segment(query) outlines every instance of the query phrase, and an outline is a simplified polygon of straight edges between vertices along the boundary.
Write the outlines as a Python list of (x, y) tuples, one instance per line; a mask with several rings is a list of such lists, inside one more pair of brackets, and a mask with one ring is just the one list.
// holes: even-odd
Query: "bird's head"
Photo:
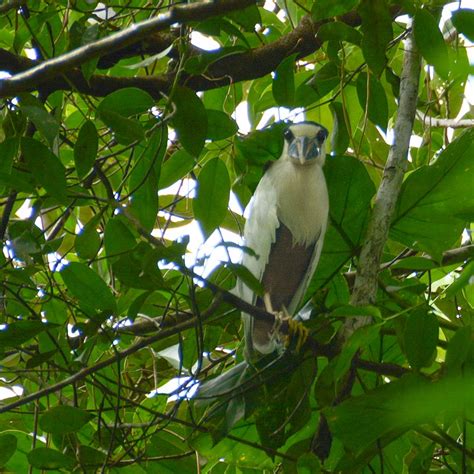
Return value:
[(308, 121), (289, 125), (285, 130), (284, 135), (285, 142), (284, 144), (283, 157), (289, 159), (296, 164), (301, 165), (308, 165), (316, 163), (322, 166), (325, 160), (325, 142), (328, 135), (328, 130), (324, 127), (314, 122)]

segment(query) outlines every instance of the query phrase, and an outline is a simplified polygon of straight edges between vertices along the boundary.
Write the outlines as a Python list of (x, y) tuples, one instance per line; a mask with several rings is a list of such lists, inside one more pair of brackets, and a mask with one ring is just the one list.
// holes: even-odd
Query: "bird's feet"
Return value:
[[(296, 353), (300, 352), (308, 337), (309, 333), (308, 329), (300, 322), (293, 319), (284, 306), (283, 306), (281, 311), (275, 311), (272, 305), (270, 296), (267, 292), (264, 296), (264, 302), (266, 310), (270, 313), (274, 315), (275, 319), (271, 333), (273, 338), (284, 345), (286, 349), (294, 350)], [(288, 326), (287, 335), (282, 335), (281, 328), (285, 322)]]

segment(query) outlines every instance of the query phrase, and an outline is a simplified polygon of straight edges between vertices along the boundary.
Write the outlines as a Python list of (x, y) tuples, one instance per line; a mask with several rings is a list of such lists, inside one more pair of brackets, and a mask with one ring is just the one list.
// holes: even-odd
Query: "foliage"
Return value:
[[(473, 249), (468, 232), (474, 217), (474, 130), (462, 130), (459, 119), (473, 119), (463, 106), (470, 69), (466, 47), (474, 38), (474, 12), (463, 8), (438, 27), (444, 2), (327, 1), (287, 0), (258, 6), (248, 0), (182, 4), (173, 10), (171, 2), (117, 2), (13, 1), (0, 4), (0, 68), (14, 77), (1, 80), (0, 192), (2, 253), (0, 257), (0, 382), (10, 397), (0, 401), (0, 468), (8, 472), (51, 470), (70, 472), (193, 473), (256, 472), (474, 472), (474, 436)], [(327, 349), (347, 316), (372, 316), (374, 324), (357, 330), (338, 353), (308, 351), (261, 359), (253, 367), (244, 362), (239, 301), (229, 293), (239, 276), (258, 292), (259, 284), (238, 264), (222, 262), (204, 280), (192, 273), (216, 264), (212, 252), (190, 266), (194, 234), (185, 226), (197, 219), (200, 230), (231, 255), (237, 244), (225, 240), (228, 233), (241, 234), (244, 218), (228, 205), (231, 191), (245, 208), (267, 163), (281, 153), (281, 106), (304, 111), (306, 119), (322, 123), (333, 132), (325, 170), (330, 197), (330, 223), (320, 264), (308, 291), (314, 315), (307, 323), (316, 346)], [(406, 25), (401, 13), (413, 18), (414, 39), (424, 59), (416, 117), (407, 173), (385, 247), (376, 302), (359, 308), (350, 305), (350, 296), (372, 204), (389, 150), (385, 133), (391, 131), (397, 112)], [(312, 441), (318, 425), (333, 435), (327, 459)], [(193, 42), (196, 32), (214, 40), (220, 47), (207, 52)], [(242, 109), (247, 111), (251, 133), (237, 132)], [(157, 22), (151, 32), (138, 23), (150, 18)], [(342, 394), (352, 376), (352, 393)]]

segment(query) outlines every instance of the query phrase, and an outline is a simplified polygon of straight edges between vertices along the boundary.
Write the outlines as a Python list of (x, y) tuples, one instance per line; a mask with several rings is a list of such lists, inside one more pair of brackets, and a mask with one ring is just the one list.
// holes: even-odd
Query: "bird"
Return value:
[[(264, 296), (257, 296), (241, 279), (237, 284), (237, 293), (244, 300), (275, 314), (275, 322), (292, 317), (304, 295), (320, 258), (329, 215), (329, 200), (326, 182), (323, 171), (326, 156), (325, 147), (328, 131), (323, 125), (309, 121), (287, 124), (283, 132), (284, 142), (281, 156), (268, 167), (259, 183), (245, 213), (248, 217), (244, 229), (244, 246), (253, 250), (244, 252), (241, 263), (262, 283)], [(255, 319), (248, 314), (242, 313), (245, 338), (245, 357), (249, 360), (284, 348), (284, 340), (278, 332), (278, 325)], [(291, 334), (292, 320), (288, 319)]]

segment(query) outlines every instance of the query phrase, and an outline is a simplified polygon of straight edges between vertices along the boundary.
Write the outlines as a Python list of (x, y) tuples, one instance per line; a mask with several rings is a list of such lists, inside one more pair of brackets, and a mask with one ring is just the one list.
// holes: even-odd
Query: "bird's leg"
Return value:
[(294, 320), (283, 305), (281, 311), (275, 311), (272, 305), (270, 293), (265, 293), (263, 300), (264, 300), (265, 309), (275, 317), (274, 323), (272, 329), (272, 337), (281, 340), (281, 336), (280, 329), (284, 321), (286, 321), (288, 325), (288, 335), (283, 339), (285, 339), (284, 343), (286, 348), (290, 347), (292, 341), (296, 341), (295, 351), (299, 353), (308, 337), (309, 331), (301, 322)]

